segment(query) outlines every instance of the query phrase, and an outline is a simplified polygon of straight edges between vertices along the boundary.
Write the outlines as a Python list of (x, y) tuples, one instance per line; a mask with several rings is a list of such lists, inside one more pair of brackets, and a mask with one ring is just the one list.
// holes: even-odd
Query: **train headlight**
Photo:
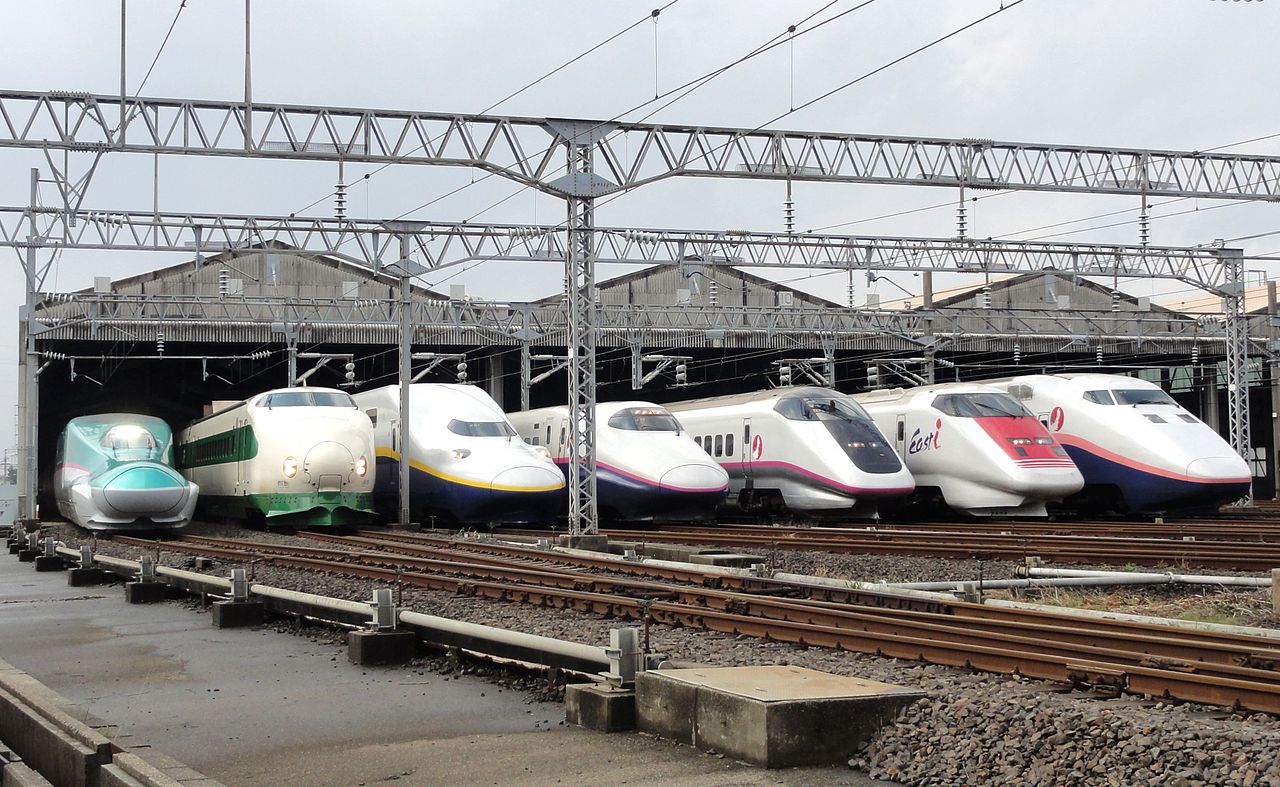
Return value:
[(1053, 445), (1055, 441), (1052, 437), (1037, 437), (1034, 442), (1038, 445)]
[(1009, 437), (1008, 440), (1012, 445), (1019, 446), (1031, 445), (1033, 441), (1029, 438), (1023, 437)]
[(458, 460), (465, 459), (471, 455), (471, 450), (463, 448), (465, 449), (455, 449), (450, 452), (451, 459)]
[(551, 457), (550, 451), (546, 447), (539, 445), (529, 447), (536, 453), (545, 458), (550, 459)]
[(355, 474), (359, 477), (363, 478), (367, 473), (368, 467), (366, 458), (362, 456), (355, 461)]
[(298, 462), (293, 456), (287, 456), (282, 463), (282, 474), (287, 478), (292, 479), (297, 475), (298, 469)]

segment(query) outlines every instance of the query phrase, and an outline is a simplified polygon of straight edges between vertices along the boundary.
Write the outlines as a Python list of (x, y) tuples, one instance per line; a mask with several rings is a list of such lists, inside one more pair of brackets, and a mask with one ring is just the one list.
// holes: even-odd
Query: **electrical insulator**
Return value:
[(355, 377), (355, 363), (348, 361), (345, 365), (345, 379), (349, 382), (354, 381)]
[(226, 268), (220, 268), (218, 271), (218, 295), (221, 297), (226, 297), (229, 293), (229, 283), (230, 271)]
[(165, 335), (161, 332), (157, 332), (156, 337), (156, 348), (157, 354), (162, 355), (165, 351)]
[(779, 368), (779, 384), (782, 386), (788, 386), (792, 384), (791, 367), (788, 365), (781, 365)]
[(981, 304), (983, 309), (990, 309), (992, 305), (991, 289), (990, 285), (984, 285), (981, 294)]
[(708, 283), (708, 289), (707, 302), (709, 307), (714, 308), (718, 306), (718, 285), (714, 280)]
[(683, 362), (678, 362), (675, 367), (674, 377), (676, 386), (682, 386), (687, 384), (687, 365)]
[(1199, 365), (1199, 357), (1200, 353), (1199, 349), (1198, 344), (1194, 344), (1191, 350), (1191, 365)]
[(457, 363), (457, 379), (459, 383), (465, 383), (468, 378), (467, 371), (468, 365), (464, 360)]
[(880, 371), (878, 366), (869, 366), (866, 371), (867, 384), (867, 388), (873, 390), (878, 388), (880, 384)]
[(1103, 364), (1104, 352), (1101, 346), (1096, 350), (1096, 364), (1100, 366)]
[(1015, 365), (1019, 365), (1021, 362), (1022, 353), (1020, 345), (1015, 344), (1013, 351), (1013, 360)]

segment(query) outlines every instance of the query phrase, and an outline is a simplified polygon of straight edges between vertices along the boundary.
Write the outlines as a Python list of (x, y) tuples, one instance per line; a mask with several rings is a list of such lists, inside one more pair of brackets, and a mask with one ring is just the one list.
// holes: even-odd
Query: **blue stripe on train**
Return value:
[(1249, 483), (1204, 483), (1168, 478), (1136, 469), (1097, 455), (1077, 446), (1065, 445), (1065, 449), (1084, 477), (1087, 491), (1091, 485), (1111, 485), (1119, 489), (1127, 506), (1134, 512), (1160, 513), (1172, 510), (1213, 506), (1239, 499), (1249, 490)]
[[(609, 468), (597, 466), (597, 494), (602, 516), (631, 521), (658, 519), (699, 519), (710, 518), (719, 504), (725, 499), (726, 491), (691, 492), (662, 488), (657, 483), (644, 481), (621, 474)], [(557, 461), (557, 465), (568, 479), (568, 464)]]
[[(536, 492), (513, 492), (455, 483), (410, 467), (410, 510), (415, 518), (436, 515), (463, 523), (514, 522), (548, 522), (564, 516), (567, 510), (567, 497), (564, 489)], [(377, 460), (377, 472), (374, 491), (375, 507), (385, 516), (396, 518), (398, 505), (399, 461), (381, 455)]]

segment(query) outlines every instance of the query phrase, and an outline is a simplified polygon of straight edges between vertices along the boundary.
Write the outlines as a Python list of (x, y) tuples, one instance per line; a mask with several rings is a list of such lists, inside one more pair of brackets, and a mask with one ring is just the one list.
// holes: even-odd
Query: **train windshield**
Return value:
[(291, 407), (309, 407), (313, 406), (355, 408), (354, 400), (346, 393), (334, 391), (288, 391), (273, 393), (260, 400), (257, 406), (270, 408)]
[(156, 439), (150, 432), (141, 426), (134, 424), (120, 424), (109, 428), (101, 440), (101, 445), (117, 459), (149, 459), (157, 447)]
[(865, 409), (855, 401), (845, 398), (811, 396), (780, 399), (773, 409), (789, 420), (820, 421), (857, 468), (865, 472), (874, 473), (891, 473), (901, 470), (901, 463)]
[(607, 424), (611, 427), (622, 430), (633, 431), (648, 431), (677, 432), (681, 431), (681, 426), (674, 416), (664, 408), (656, 407), (648, 408), (628, 408), (619, 411), (609, 418)]
[(975, 392), (971, 393), (945, 394), (936, 397), (932, 407), (949, 416), (970, 418), (987, 417), (1029, 417), (1030, 413), (1012, 397), (1002, 393)]
[(795, 397), (780, 399), (773, 409), (789, 420), (826, 420), (833, 418), (848, 421), (858, 420), (871, 422), (871, 417), (861, 405), (851, 399), (813, 396), (814, 397)]
[(500, 437), (509, 438), (515, 436), (516, 432), (505, 421), (464, 421), (453, 418), (447, 426), (448, 430), (455, 434), (472, 437)]
[(1125, 390), (1116, 390), (1112, 391), (1117, 403), (1124, 405), (1162, 405), (1177, 406), (1177, 402), (1163, 390), (1155, 389), (1129, 389)]

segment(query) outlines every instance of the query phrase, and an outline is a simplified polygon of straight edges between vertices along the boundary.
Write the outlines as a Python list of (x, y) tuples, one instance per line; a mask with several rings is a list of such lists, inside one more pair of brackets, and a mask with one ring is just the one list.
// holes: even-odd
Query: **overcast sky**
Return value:
[[(1162, 0), (1027, 0), (993, 18), (776, 124), (794, 129), (1201, 150), (1280, 133), (1275, 77), (1280, 71), (1280, 1)], [(253, 94), (255, 101), (461, 112), (477, 112), (640, 19), (661, 2), (484, 2), (253, 0)], [(656, 26), (649, 21), (493, 111), (513, 115), (610, 118), (665, 90), (733, 61), (828, 3), (751, 0), (679, 0), (663, 11)], [(732, 70), (651, 119), (676, 123), (754, 127), (1001, 7), (999, 0), (876, 0), (865, 7)], [(112, 0), (2, 0), (5, 33), (0, 65), (6, 88), (118, 93), (120, 4)], [(332, 164), (168, 157), (160, 160), (160, 209), (275, 214), (295, 212), (332, 191), (338, 173)], [(682, 178), (647, 186), (601, 207), (596, 218), (601, 225), (781, 230), (784, 184)], [(237, 100), (243, 98), (243, 3), (233, 0), (187, 0), (142, 95)], [(794, 187), (798, 228), (862, 234), (949, 236), (955, 233), (954, 189), (800, 184)], [(1136, 211), (1045, 229), (1039, 227), (1137, 207), (1137, 197), (1016, 194), (980, 200), (970, 211), (971, 235), (1136, 243)], [(1190, 245), (1280, 230), (1280, 205), (1183, 200), (1153, 209), (1152, 243)], [(349, 211), (354, 216), (392, 217), (473, 180), (470, 172), (451, 168), (390, 167), (350, 192)], [(491, 177), (414, 215), (426, 219), (547, 223), (563, 220), (563, 203), (527, 190), (483, 214), (484, 209), (518, 188)], [(104, 157), (84, 205), (95, 210), (151, 209), (151, 157), (116, 154)], [(562, 280), (558, 266), (485, 264), (449, 279), (484, 297), (519, 300), (544, 296)], [(136, 92), (181, 4), (179, 0), (128, 0), (128, 85)], [(96, 274), (118, 277), (182, 261), (178, 255), (68, 252), (59, 260), (51, 284), (64, 291), (89, 285)], [(16, 400), (16, 315), (22, 287), (17, 258), (10, 256), (0, 302), (0, 386), (0, 414), (11, 414)], [(40, 154), (0, 149), (0, 203), (25, 205), (30, 167), (47, 168)], [(774, 270), (766, 275), (843, 302), (846, 276)], [(1257, 255), (1280, 251), (1279, 234), (1231, 244)], [(1280, 155), (1280, 136), (1228, 150)], [(860, 281), (858, 297), (878, 290), (887, 299), (902, 294), (897, 287)], [(852, 8), (856, 0), (836, 0), (814, 22)], [(1138, 296), (1158, 291), (1143, 282), (1127, 289)], [(348, 167), (349, 183), (373, 167)], [(307, 213), (332, 213), (328, 199)], [(89, 159), (72, 155), (73, 169)]]

